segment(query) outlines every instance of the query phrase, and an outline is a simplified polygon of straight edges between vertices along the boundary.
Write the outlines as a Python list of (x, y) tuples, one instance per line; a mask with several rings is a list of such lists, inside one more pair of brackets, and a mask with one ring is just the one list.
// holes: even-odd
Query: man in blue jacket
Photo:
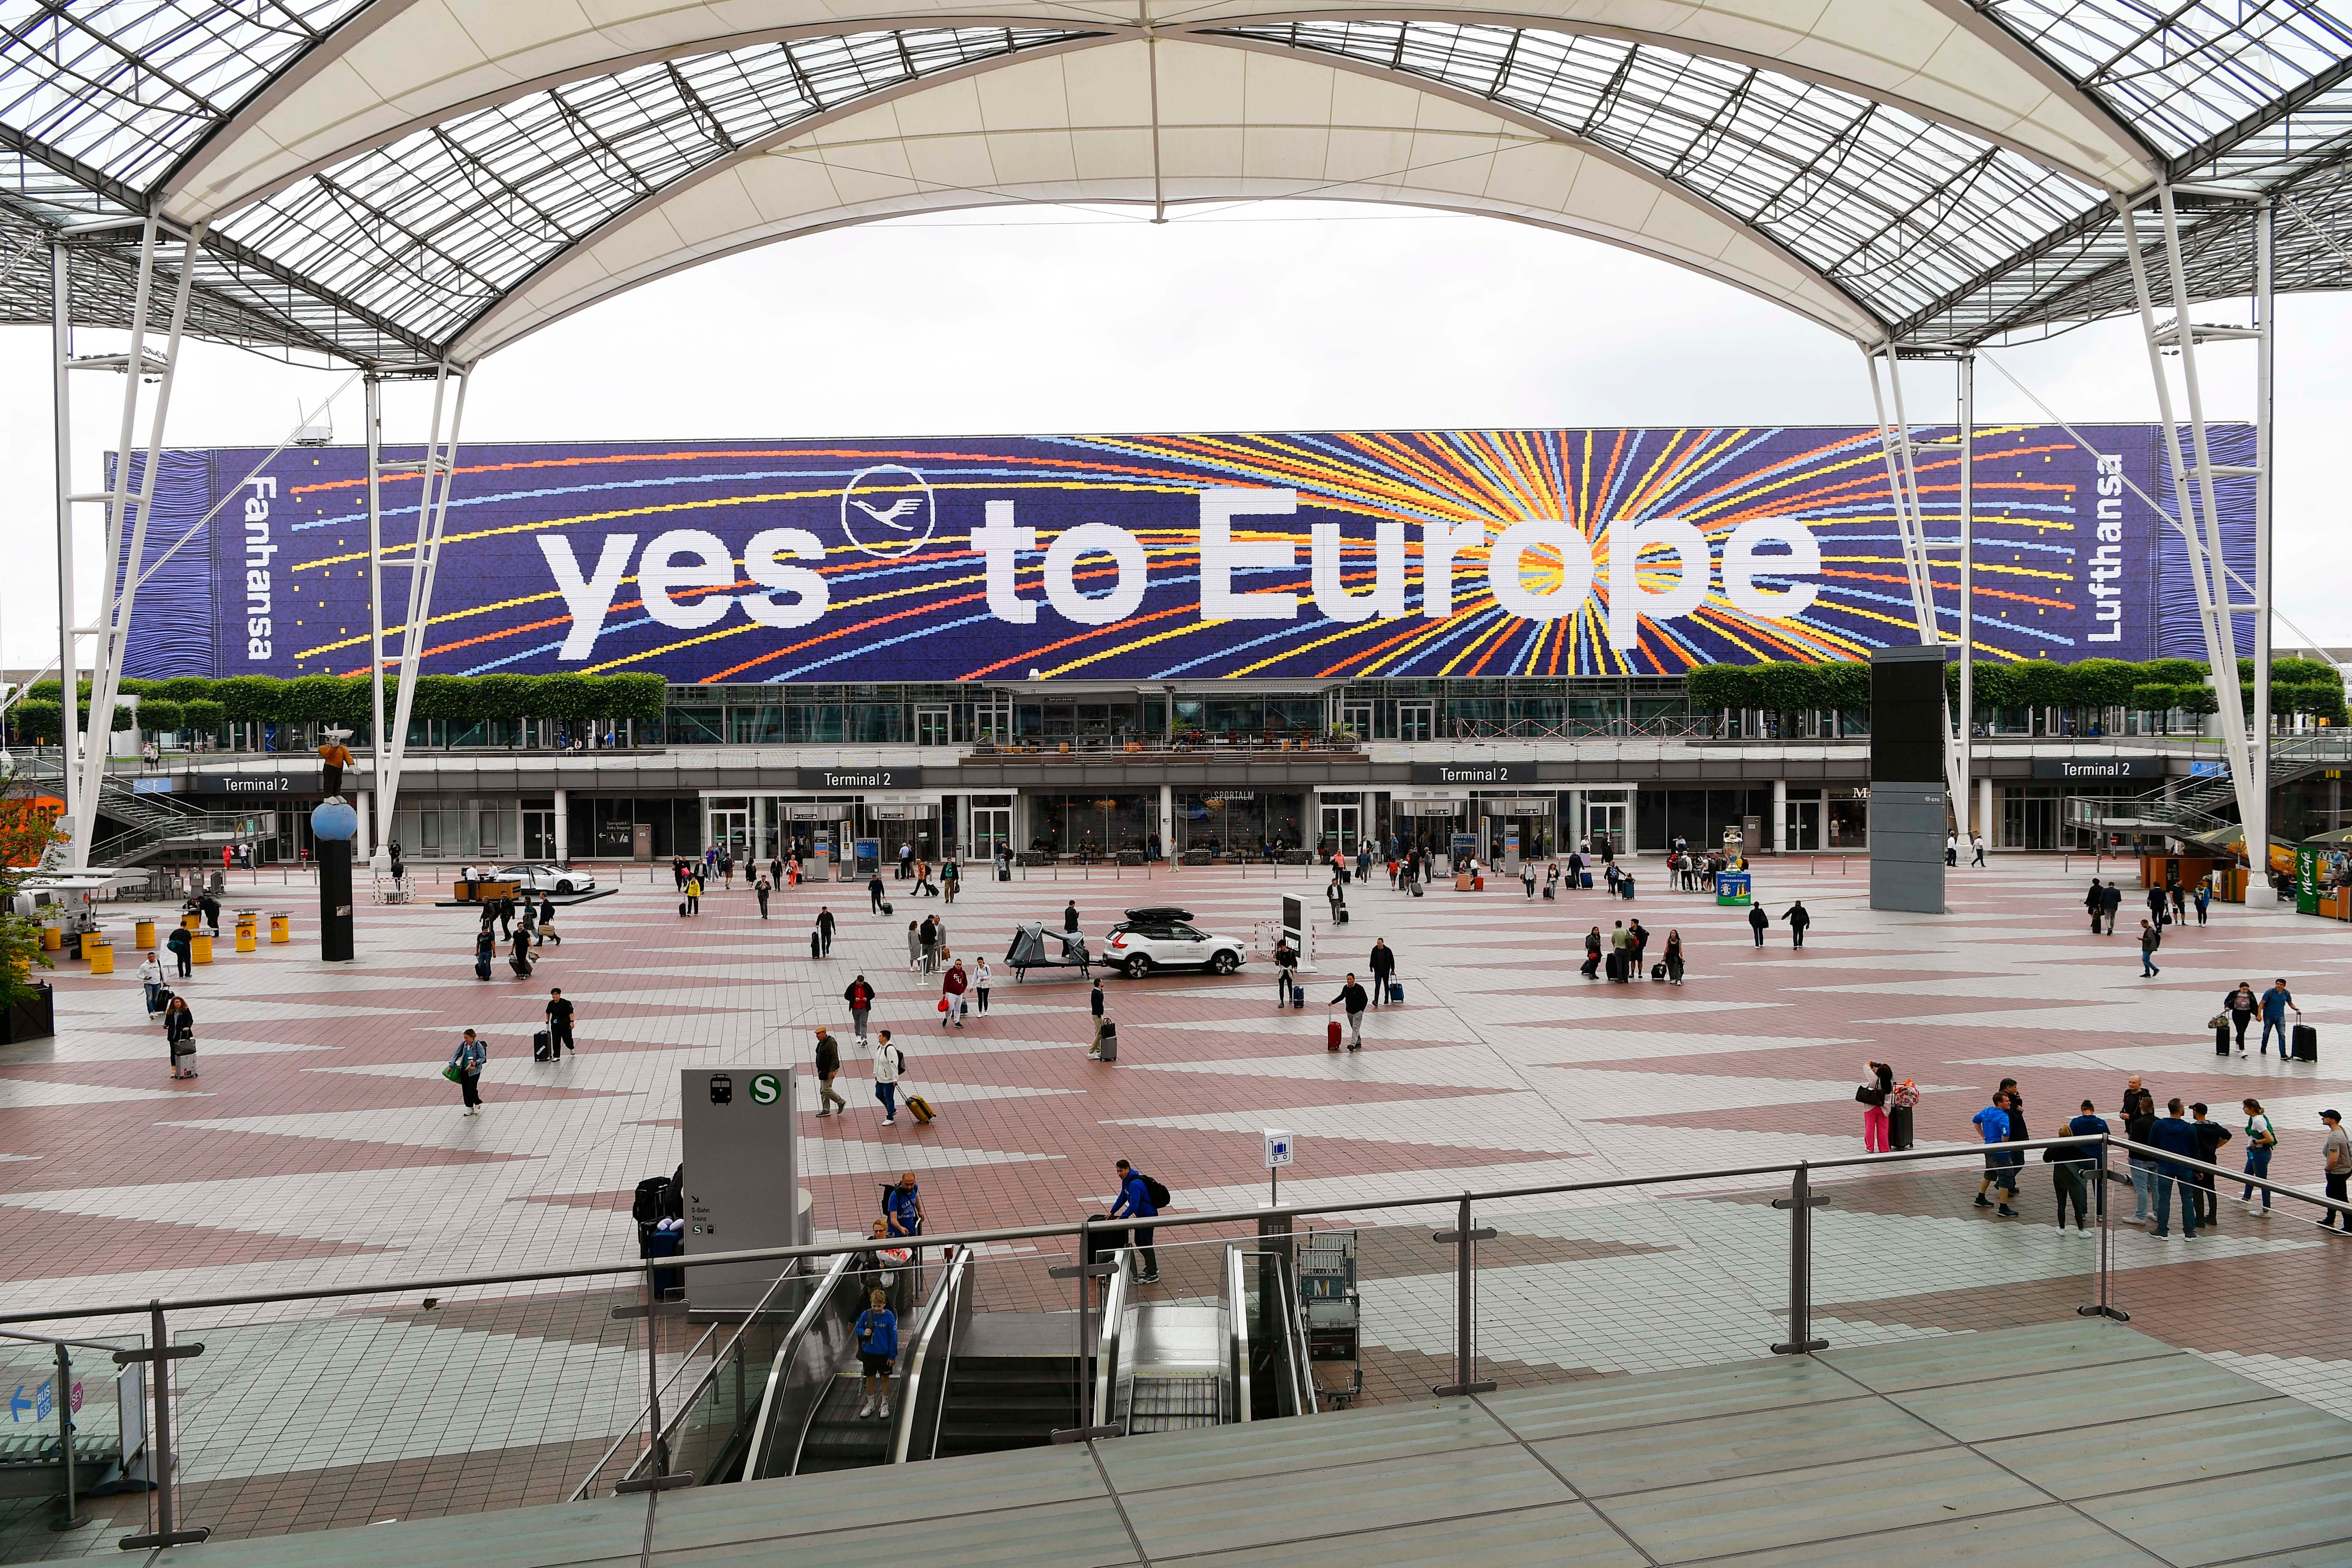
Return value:
[[(1122, 1159), (1115, 1164), (1121, 1189), (1108, 1215), (1112, 1219), (1154, 1217), (1159, 1211), (1152, 1198), (1149, 1179)], [(1160, 1279), (1152, 1227), (1139, 1227), (1132, 1230), (1133, 1243), (1142, 1255), (1141, 1283), (1157, 1284)]]
[[(2169, 1203), (2176, 1184), (2180, 1191), (2180, 1209), (2184, 1239), (2193, 1239), (2196, 1233), (2196, 1204), (2194, 1194), (2195, 1168), (2169, 1157), (2157, 1161), (2154, 1205), (2156, 1228), (2151, 1234), (2160, 1237), (2168, 1236)], [(2155, 1146), (2172, 1155), (2193, 1161), (2201, 1157), (2200, 1142), (2193, 1125), (2182, 1118), (2183, 1102), (2177, 1098), (2168, 1101), (2168, 1114), (2155, 1121), (2152, 1141)]]
[(1996, 1206), (1985, 1194), (1997, 1184), (2003, 1191), (1997, 1211), (2000, 1217), (2018, 1217), (2018, 1213), (2008, 1201), (2017, 1191), (2015, 1167), (2010, 1155), (1994, 1147), (2010, 1139), (2009, 1095), (2004, 1091), (1996, 1091), (1990, 1105), (1971, 1118), (1986, 1145), (1984, 1173), (1973, 1205), (1979, 1208)]
[(859, 1317), (855, 1327), (864, 1376), (863, 1390), (865, 1397), (856, 1414), (860, 1419), (876, 1414), (878, 1394), (878, 1415), (887, 1420), (890, 1415), (890, 1383), (898, 1345), (898, 1320), (887, 1304), (887, 1291), (877, 1285), (869, 1293), (870, 1305)]

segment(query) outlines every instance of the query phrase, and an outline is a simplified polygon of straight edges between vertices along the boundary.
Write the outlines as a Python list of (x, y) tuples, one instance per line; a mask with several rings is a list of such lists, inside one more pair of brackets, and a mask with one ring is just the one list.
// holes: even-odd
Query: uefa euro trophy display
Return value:
[(356, 809), (340, 797), (326, 799), (312, 811), (310, 818), (319, 873), (320, 921), (322, 959), (331, 962), (349, 962), (354, 957), (352, 867), (352, 846), (359, 827)]

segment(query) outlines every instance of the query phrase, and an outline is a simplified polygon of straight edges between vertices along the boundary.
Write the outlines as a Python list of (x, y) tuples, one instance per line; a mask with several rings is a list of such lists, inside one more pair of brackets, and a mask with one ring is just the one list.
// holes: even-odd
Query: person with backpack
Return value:
[(192, 937), (185, 926), (174, 926), (167, 936), (164, 946), (175, 956), (177, 978), (186, 979), (192, 976)]
[(890, 1384), (898, 1347), (898, 1327), (896, 1314), (889, 1309), (887, 1291), (878, 1285), (869, 1290), (867, 1308), (859, 1316), (855, 1326), (863, 1373), (863, 1400), (856, 1414), (860, 1419), (877, 1415), (887, 1420), (891, 1415)]
[(917, 1178), (912, 1171), (904, 1171), (897, 1183), (885, 1190), (883, 1200), (883, 1217), (887, 1225), (887, 1234), (893, 1237), (919, 1237), (924, 1230), (925, 1217)]
[(1761, 905), (1751, 904), (1748, 922), (1751, 927), (1755, 947), (1761, 948), (1764, 944), (1765, 932), (1769, 923), (1769, 914)]
[(2139, 946), (2143, 963), (2142, 977), (2153, 977), (2160, 974), (2160, 968), (2154, 962), (2154, 955), (2160, 944), (2161, 935), (2158, 928), (2149, 921), (2143, 919), (2140, 923), (2140, 938)]
[(1387, 997), (1391, 976), (1396, 969), (1393, 951), (1387, 947), (1384, 939), (1377, 939), (1367, 959), (1372, 981), (1370, 998), (1371, 1005), (1380, 1005)]
[[(1171, 1196), (1167, 1188), (1134, 1168), (1123, 1158), (1115, 1164), (1120, 1190), (1107, 1216), (1111, 1219), (1127, 1218), (1131, 1219), (1155, 1217)], [(1140, 1252), (1143, 1268), (1139, 1282), (1157, 1285), (1160, 1279), (1154, 1239), (1157, 1227), (1143, 1226), (1132, 1229), (1133, 1245)]]
[(826, 1026), (817, 1026), (815, 1029), (814, 1065), (820, 1087), (820, 1108), (816, 1115), (820, 1118), (830, 1116), (836, 1106), (845, 1116), (846, 1101), (835, 1089), (835, 1081), (840, 1072), (841, 1065), (839, 1047)]
[[(2272, 1155), (2278, 1142), (2275, 1126), (2258, 1100), (2248, 1098), (2241, 1102), (2247, 1120), (2244, 1125), (2246, 1142), (2244, 1172), (2247, 1176), (2267, 1181)], [(2250, 1202), (2257, 1190), (2250, 1182), (2242, 1185), (2241, 1203)], [(2273, 1205), (2272, 1193), (2265, 1186), (2262, 1190), (2262, 1206), (2267, 1215)]]
[(560, 988), (551, 988), (545, 1010), (551, 1049), (550, 1059), (558, 1059), (567, 1051), (576, 1052), (573, 1037), (574, 1006), (572, 1003), (564, 997)]
[(478, 1089), (479, 1079), (487, 1061), (487, 1045), (478, 1037), (476, 1029), (466, 1029), (445, 1070), (445, 1076), (453, 1071), (461, 1090), (465, 1116), (477, 1116), (483, 1103)]
[(883, 1125), (895, 1125), (897, 1112), (896, 1097), (898, 1083), (904, 1070), (904, 1056), (892, 1043), (890, 1030), (883, 1029), (877, 1033), (877, 1043), (873, 1053), (874, 1095), (884, 1110)]
[(2210, 879), (2200, 881), (2192, 896), (2197, 916), (2197, 922), (2200, 927), (2208, 924), (2208, 910), (2212, 893)]
[(845, 987), (843, 994), (850, 1015), (854, 1037), (863, 1044), (867, 1035), (867, 1021), (876, 993), (861, 973)]

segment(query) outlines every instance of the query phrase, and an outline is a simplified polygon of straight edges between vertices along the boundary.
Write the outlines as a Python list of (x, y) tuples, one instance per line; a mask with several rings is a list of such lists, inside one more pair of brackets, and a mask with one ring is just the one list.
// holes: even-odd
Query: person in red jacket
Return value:
[(866, 1039), (868, 1017), (875, 995), (874, 990), (861, 973), (853, 979), (843, 994), (850, 1014), (854, 1036), (862, 1043)]
[(943, 977), (942, 989), (943, 1006), (941, 1016), (943, 1028), (951, 1023), (956, 1026), (964, 1026), (965, 994), (969, 984), (968, 976), (961, 960), (952, 963)]

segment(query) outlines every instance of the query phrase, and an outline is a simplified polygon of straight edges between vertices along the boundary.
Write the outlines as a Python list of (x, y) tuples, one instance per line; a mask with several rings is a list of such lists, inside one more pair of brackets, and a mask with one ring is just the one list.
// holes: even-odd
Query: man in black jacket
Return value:
[(838, 1046), (825, 1026), (818, 1026), (815, 1030), (814, 1067), (820, 1084), (820, 1109), (816, 1115), (821, 1118), (829, 1116), (837, 1106), (845, 1115), (846, 1102), (833, 1087), (842, 1066)]
[(1377, 939), (1369, 955), (1369, 963), (1373, 982), (1370, 992), (1370, 1005), (1378, 1006), (1386, 995), (1391, 976), (1396, 968), (1393, 952), (1387, 947), (1384, 939)]
[[(2208, 1164), (2217, 1164), (2220, 1148), (2233, 1137), (2229, 1130), (2209, 1118), (2207, 1106), (2200, 1101), (2189, 1107), (2192, 1117), (2191, 1127), (2197, 1136), (2199, 1147), (2198, 1158)], [(2193, 1197), (2198, 1223), (2207, 1228), (2218, 1228), (2218, 1198), (2212, 1172), (2193, 1172)]]
[(2102, 919), (2105, 910), (2104, 889), (2098, 879), (2094, 876), (2084, 900), (2084, 906), (2090, 914), (2092, 934), (2100, 934)]
[(1347, 975), (1342, 989), (1327, 1005), (1344, 1005), (1349, 1033), (1347, 1048), (1351, 1051), (1361, 1048), (1361, 1023), (1368, 1002), (1367, 993), (1358, 982), (1356, 975), (1351, 972)]
[(560, 988), (552, 988), (544, 1010), (551, 1041), (551, 1059), (559, 1058), (565, 1050), (576, 1050), (573, 1038), (574, 1005), (564, 997)]
[(835, 921), (827, 906), (821, 906), (814, 923), (819, 941), (819, 956), (829, 956), (830, 947), (835, 929)]
[(1801, 900), (1793, 902), (1782, 918), (1791, 931), (1793, 946), (1800, 949), (1804, 945), (1805, 933), (1811, 923), (1810, 915)]
[(1100, 1059), (1103, 1033), (1106, 1018), (1106, 1000), (1101, 980), (1096, 977), (1091, 984), (1090, 1008), (1093, 1020), (1094, 1043), (1089, 1054), (1089, 1059)]
[(868, 885), (870, 913), (881, 913), (884, 900), (885, 885), (877, 871), (870, 876)]

